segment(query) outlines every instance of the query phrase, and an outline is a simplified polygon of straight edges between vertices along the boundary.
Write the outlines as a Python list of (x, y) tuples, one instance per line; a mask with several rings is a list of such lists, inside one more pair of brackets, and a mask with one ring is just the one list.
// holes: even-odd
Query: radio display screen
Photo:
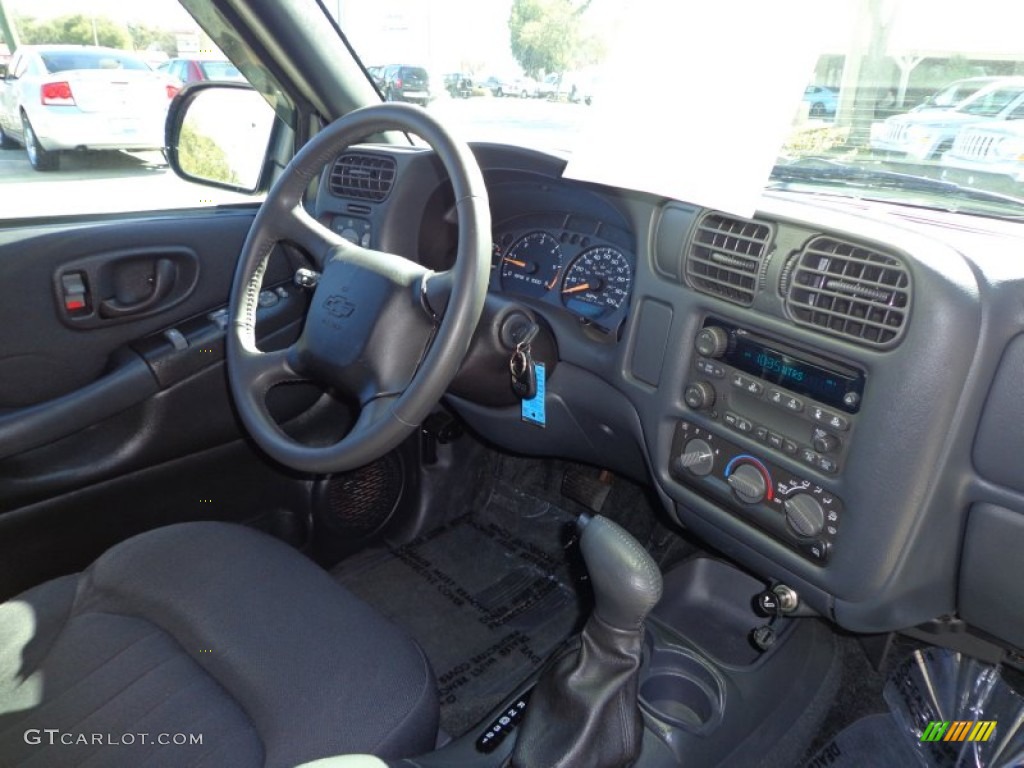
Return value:
[[(732, 334), (732, 345), (722, 360), (739, 369), (787, 389), (848, 412), (857, 412), (863, 390), (864, 375), (852, 370), (840, 370), (839, 366), (832, 367), (791, 354), (747, 334)], [(851, 403), (844, 400), (849, 392), (857, 394)]]

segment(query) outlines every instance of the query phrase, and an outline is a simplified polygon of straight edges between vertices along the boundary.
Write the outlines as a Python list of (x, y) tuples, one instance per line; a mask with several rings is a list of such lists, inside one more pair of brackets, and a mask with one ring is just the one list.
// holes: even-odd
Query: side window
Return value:
[[(61, 0), (58, 16), (40, 20), (36, 0), (3, 0), (8, 21), (18, 30), (23, 45), (12, 56), (9, 79), (0, 80), (0, 123), (3, 127), (0, 178), (4, 219), (189, 208), (255, 201), (253, 196), (183, 181), (168, 167), (164, 150), (167, 113), (180, 81), (186, 81), (189, 67), (201, 60), (217, 61), (227, 68), (229, 60), (176, 0), (155, 0), (124, 6), (125, 14), (109, 12), (110, 4), (97, 5), (93, 0)], [(228, 145), (214, 146), (209, 137), (197, 136), (192, 143), (208, 149), (200, 153), (205, 162), (218, 169), (221, 178), (233, 179), (253, 164)], [(235, 81), (245, 77), (232, 67)], [(245, 149), (257, 153), (262, 147), (249, 146)], [(84, 17), (90, 24), (75, 22)], [(31, 60), (44, 62), (30, 67)]]

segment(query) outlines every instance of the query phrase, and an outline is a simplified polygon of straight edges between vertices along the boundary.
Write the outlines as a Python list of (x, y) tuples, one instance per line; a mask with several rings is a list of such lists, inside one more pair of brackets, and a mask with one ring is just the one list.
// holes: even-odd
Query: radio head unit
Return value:
[(855, 414), (859, 409), (864, 387), (865, 377), (862, 372), (804, 351), (799, 351), (786, 344), (760, 336), (753, 332), (717, 320), (707, 319), (696, 341), (697, 350), (707, 357), (716, 358), (737, 369), (828, 406)]

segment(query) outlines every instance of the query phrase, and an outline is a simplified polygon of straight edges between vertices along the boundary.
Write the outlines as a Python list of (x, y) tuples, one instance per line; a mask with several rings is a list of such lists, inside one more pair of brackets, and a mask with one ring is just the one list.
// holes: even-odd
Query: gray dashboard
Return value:
[[(851, 630), (872, 632), (905, 628), (951, 614), (1006, 643), (1024, 647), (1024, 564), (1018, 554), (1024, 546), (1024, 339), (1024, 265), (1018, 224), (836, 197), (767, 192), (753, 221), (679, 202), (560, 178), (564, 160), (537, 152), (496, 145), (474, 146), (488, 185), (495, 231), (494, 299), (525, 307), (542, 319), (558, 350), (548, 383), (546, 427), (523, 422), (516, 405), (495, 406), (452, 395), (448, 402), (480, 435), (512, 451), (582, 460), (652, 484), (674, 518), (708, 544), (761, 576), (794, 586), (808, 605)], [(384, 159), (392, 181), (383, 200), (361, 198), (325, 177), (314, 211), (321, 222), (441, 270), (454, 252), (450, 191), (438, 161), (426, 150), (367, 145), (350, 151)], [(593, 247), (629, 277), (628, 296), (618, 296), (604, 322), (566, 300), (581, 283), (562, 283), (568, 266)], [(565, 261), (523, 291), (501, 276), (503, 256), (521, 238), (537, 232), (536, 243), (561, 242)]]

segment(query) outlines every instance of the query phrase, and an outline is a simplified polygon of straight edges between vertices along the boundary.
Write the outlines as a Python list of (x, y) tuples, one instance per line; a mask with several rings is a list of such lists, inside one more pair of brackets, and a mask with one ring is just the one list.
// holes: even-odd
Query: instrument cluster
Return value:
[(582, 320), (609, 332), (616, 332), (627, 316), (637, 259), (629, 247), (629, 236), (620, 230), (589, 219), (578, 217), (525, 216), (496, 228), (494, 235), (491, 277), (491, 290), (531, 299), (567, 310)]

